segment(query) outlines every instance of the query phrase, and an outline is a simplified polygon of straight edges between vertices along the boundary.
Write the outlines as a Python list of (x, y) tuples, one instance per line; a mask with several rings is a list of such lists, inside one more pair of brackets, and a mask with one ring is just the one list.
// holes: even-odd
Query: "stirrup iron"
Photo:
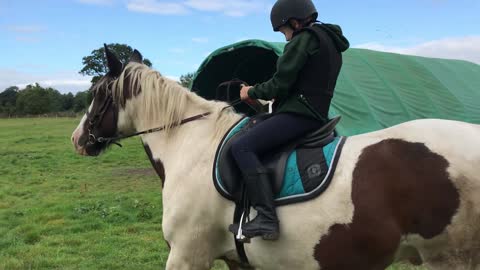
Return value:
[(238, 231), (236, 235), (236, 239), (241, 242), (244, 243), (250, 243), (250, 238), (245, 237), (243, 234), (242, 230), (242, 226), (244, 222), (243, 222), (245, 215), (246, 211), (245, 210), (242, 214), (239, 224), (239, 227)]

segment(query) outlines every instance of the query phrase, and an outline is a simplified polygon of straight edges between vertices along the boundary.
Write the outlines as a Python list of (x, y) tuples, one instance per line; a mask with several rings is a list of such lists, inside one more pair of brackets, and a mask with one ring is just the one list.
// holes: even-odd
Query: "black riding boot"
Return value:
[[(260, 173), (248, 173), (244, 179), (247, 190), (247, 194), (252, 205), (257, 211), (258, 215), (251, 221), (242, 226), (242, 234), (247, 238), (251, 238), (260, 236), (265, 240), (277, 240), (279, 236), (279, 223), (275, 209), (273, 193), (271, 183), (267, 173)], [(235, 234), (238, 232), (239, 224), (231, 224), (229, 230)]]

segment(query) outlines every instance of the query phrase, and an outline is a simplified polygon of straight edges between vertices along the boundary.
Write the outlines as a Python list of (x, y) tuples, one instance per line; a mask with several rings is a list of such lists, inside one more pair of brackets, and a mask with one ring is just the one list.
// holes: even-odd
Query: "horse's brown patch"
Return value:
[(83, 125), (83, 133), (78, 140), (78, 144), (83, 147), (88, 155), (93, 156), (97, 156), (110, 145), (105, 142), (97, 142), (89, 144), (87, 143), (90, 135), (89, 129), (91, 129), (91, 133), (97, 138), (102, 137), (106, 138), (115, 136), (117, 132), (117, 126), (119, 109), (112, 100), (105, 87), (99, 87), (96, 93), (90, 110), (87, 114), (87, 118)]
[(449, 164), (447, 160), (439, 155), (430, 151), (424, 144), (408, 142), (396, 139), (389, 139), (370, 146), (364, 149), (353, 172), (352, 197), (354, 208), (353, 223), (346, 225), (336, 224), (330, 228), (329, 234), (323, 237), (315, 248), (314, 256), (323, 269), (384, 269), (393, 262), (394, 256), (402, 236), (408, 234), (420, 234), (423, 238), (430, 239), (442, 233), (451, 220), (459, 205), (459, 193), (449, 178), (447, 170)]
[(128, 76), (126, 76), (124, 82), (123, 95), (123, 99), (119, 101), (120, 104), (124, 109), (127, 101), (134, 97), (138, 96), (142, 91), (140, 82), (138, 80), (133, 83), (132, 82), (132, 75)]
[(162, 183), (162, 187), (164, 186), (165, 182), (165, 172), (163, 164), (160, 160), (154, 160), (153, 157), (150, 147), (148, 145), (144, 144), (144, 148), (148, 156), (150, 161), (156, 172), (159, 176), (161, 179)]

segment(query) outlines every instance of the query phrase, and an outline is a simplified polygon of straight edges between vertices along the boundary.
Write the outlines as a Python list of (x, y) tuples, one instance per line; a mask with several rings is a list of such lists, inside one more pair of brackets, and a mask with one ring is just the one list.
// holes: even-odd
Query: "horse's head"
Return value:
[[(83, 155), (94, 156), (98, 155), (110, 145), (112, 141), (101, 139), (118, 136), (119, 130), (119, 114), (122, 106), (115, 97), (113, 86), (116, 83), (123, 71), (124, 67), (121, 61), (105, 46), (105, 50), (108, 68), (108, 73), (99, 80), (91, 89), (93, 96), (92, 103), (76, 129), (72, 135), (72, 141), (78, 153)], [(142, 56), (136, 49), (128, 62), (133, 62), (142, 63)]]

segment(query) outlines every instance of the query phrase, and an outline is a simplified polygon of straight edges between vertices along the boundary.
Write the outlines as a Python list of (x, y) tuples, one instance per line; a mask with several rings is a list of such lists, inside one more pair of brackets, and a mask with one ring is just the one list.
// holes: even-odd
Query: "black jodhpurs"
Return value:
[(232, 145), (232, 153), (236, 161), (238, 166), (244, 175), (257, 172), (261, 169), (263, 172), (263, 167), (260, 161), (259, 156), (286, 144), (310, 131), (318, 130), (323, 124), (323, 122), (315, 119), (291, 113), (280, 113), (272, 116), (256, 125), (242, 136), (235, 141)]

